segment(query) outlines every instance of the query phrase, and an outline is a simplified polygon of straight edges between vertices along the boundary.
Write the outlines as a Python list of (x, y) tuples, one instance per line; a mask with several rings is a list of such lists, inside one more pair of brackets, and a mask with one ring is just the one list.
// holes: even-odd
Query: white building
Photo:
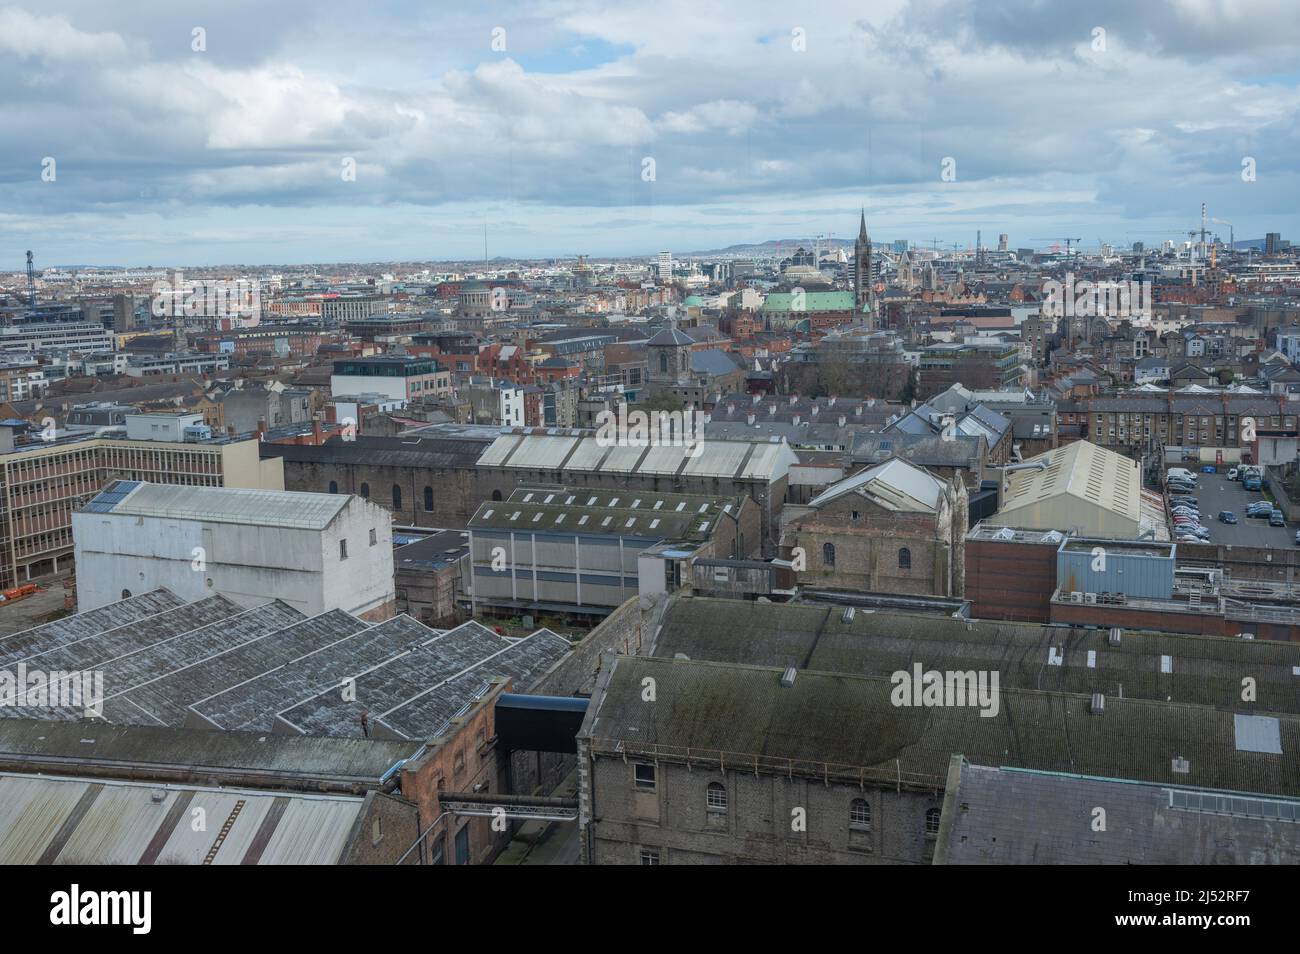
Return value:
[(249, 607), (278, 599), (311, 616), (336, 608), (375, 620), (391, 616), (395, 595), (390, 512), (360, 497), (347, 495), (168, 485), (116, 480), (72, 518), (79, 608), (81, 612), (163, 586), (189, 602), (217, 593)]

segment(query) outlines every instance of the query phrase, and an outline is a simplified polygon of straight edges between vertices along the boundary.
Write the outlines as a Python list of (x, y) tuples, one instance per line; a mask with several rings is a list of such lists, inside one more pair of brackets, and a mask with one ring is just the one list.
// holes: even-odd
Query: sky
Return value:
[(1300, 20), (1293, 0), (900, 0), (800, 3), (759, 0), (561, 0), (450, 2), (83, 0), (0, 1), (0, 271), (19, 268), (29, 247), (39, 266), (278, 264), (482, 259), (552, 257), (676, 254), (776, 239), (853, 238), (863, 205), (874, 241), (969, 247), (1007, 232), (1012, 247), (1045, 247), (1067, 235), (1089, 246), (1181, 238), (1200, 225), (1202, 203), (1242, 240), (1274, 231), (1300, 241)]

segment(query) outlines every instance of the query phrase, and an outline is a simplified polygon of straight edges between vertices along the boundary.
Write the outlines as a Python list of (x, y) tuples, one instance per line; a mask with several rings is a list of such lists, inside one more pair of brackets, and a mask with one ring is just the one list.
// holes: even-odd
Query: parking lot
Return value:
[[(1254, 547), (1291, 548), (1295, 546), (1295, 533), (1300, 526), (1290, 523), (1284, 528), (1269, 527), (1267, 519), (1246, 517), (1246, 508), (1251, 502), (1269, 498), (1259, 492), (1247, 492), (1240, 482), (1228, 481), (1226, 466), (1222, 473), (1210, 474), (1198, 473), (1198, 489), (1192, 494), (1198, 499), (1202, 522), (1210, 531), (1209, 544)], [(1235, 513), (1239, 522), (1235, 525), (1222, 524), (1218, 519), (1219, 511), (1229, 510)]]

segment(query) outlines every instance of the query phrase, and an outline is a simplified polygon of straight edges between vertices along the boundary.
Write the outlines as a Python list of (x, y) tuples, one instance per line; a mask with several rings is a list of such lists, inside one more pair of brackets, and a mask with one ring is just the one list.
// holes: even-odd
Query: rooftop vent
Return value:
[(1174, 773), (1183, 774), (1190, 774), (1190, 763), (1184, 758), (1180, 757), (1176, 757), (1172, 760), (1171, 769)]
[(853, 620), (855, 613), (855, 609), (853, 606), (849, 606), (844, 609), (842, 616), (842, 622), (847, 624)]
[(1100, 715), (1104, 713), (1105, 696), (1101, 693), (1095, 693), (1091, 695), (1090, 710), (1090, 714), (1095, 715)]
[(780, 685), (785, 688), (789, 688), (793, 686), (796, 678), (796, 669), (793, 667), (787, 667), (781, 676)]
[(1113, 627), (1109, 630), (1108, 637), (1108, 644), (1112, 646), (1118, 646), (1121, 644), (1122, 634), (1122, 629), (1118, 627)]

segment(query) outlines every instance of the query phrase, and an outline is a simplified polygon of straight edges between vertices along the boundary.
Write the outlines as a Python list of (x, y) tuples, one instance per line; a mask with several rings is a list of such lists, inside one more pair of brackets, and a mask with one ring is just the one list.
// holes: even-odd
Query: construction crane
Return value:
[(30, 308), (35, 308), (37, 303), (33, 252), (29, 250), (26, 253), (26, 270), (28, 294), (28, 304)]

